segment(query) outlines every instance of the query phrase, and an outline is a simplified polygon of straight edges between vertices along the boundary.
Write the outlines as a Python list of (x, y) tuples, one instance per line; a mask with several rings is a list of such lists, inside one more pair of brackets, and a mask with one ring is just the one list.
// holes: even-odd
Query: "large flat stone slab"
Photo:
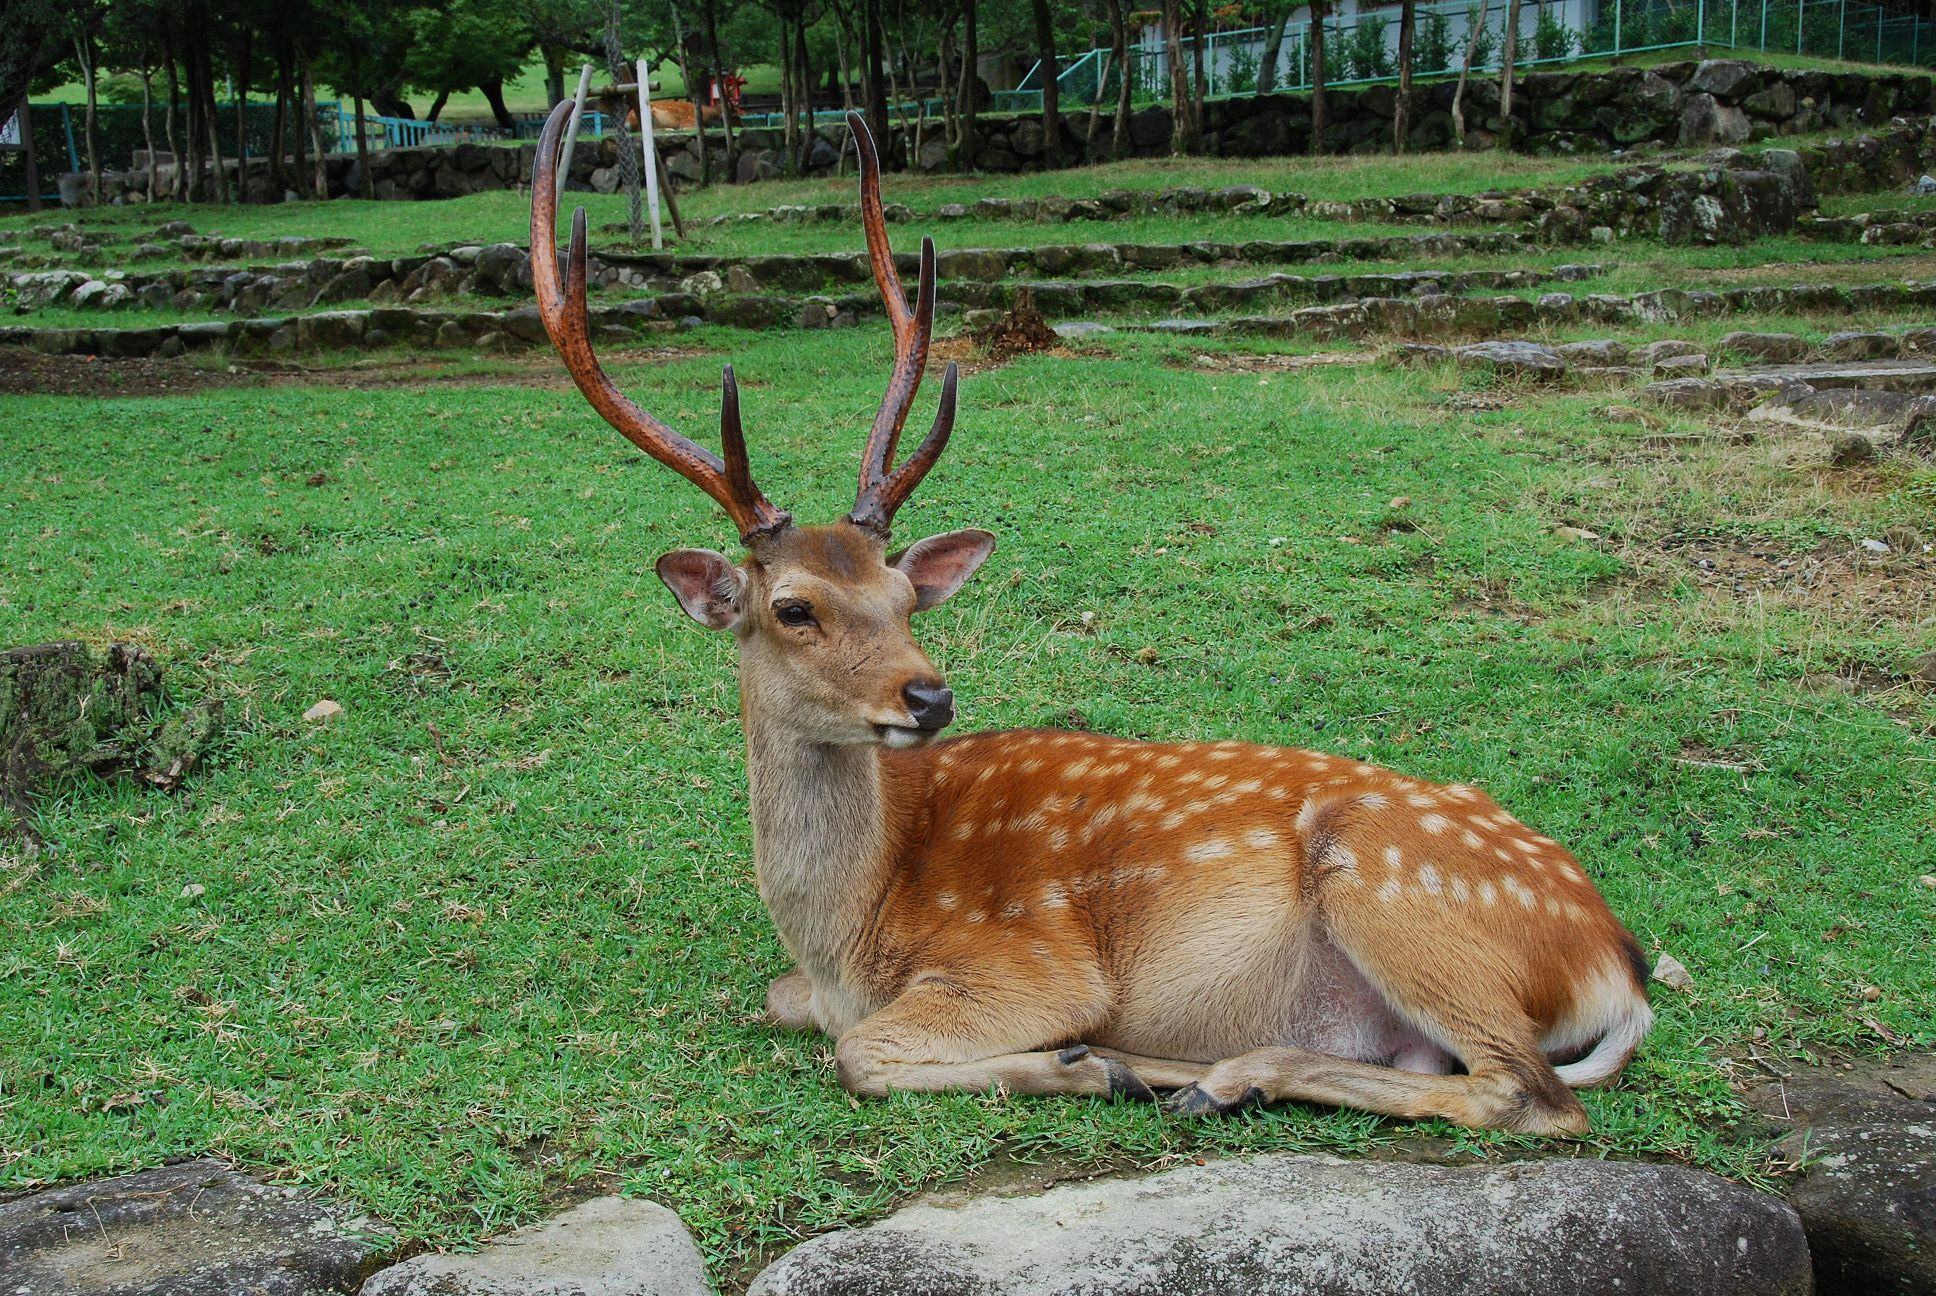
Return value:
[(393, 1244), (387, 1232), (370, 1220), (295, 1193), (265, 1186), (218, 1161), (203, 1159), (120, 1177), (50, 1190), (0, 1205), (0, 1292), (10, 1296), (314, 1296), (355, 1292)]
[(1816, 388), (1855, 387), (1894, 391), (1936, 391), (1936, 362), (1917, 358), (1858, 362), (1827, 361), (1810, 363), (1766, 366), (1717, 373), (1714, 380), (1731, 385), (1752, 385), (1774, 390), (1789, 382), (1804, 382)]
[(510, 1233), (469, 1254), (423, 1255), (381, 1272), (364, 1287), (362, 1296), (711, 1296), (700, 1253), (676, 1214), (658, 1203), (612, 1196), (588, 1201), (547, 1222)]
[(1676, 1167), (1559, 1159), (1478, 1168), (1412, 1165), (1287, 1155), (1209, 1164), (1145, 1178), (1065, 1185), (1036, 1196), (917, 1203), (871, 1227), (821, 1236), (789, 1252), (755, 1279), (748, 1296), (1047, 1296), (1318, 1296), (1405, 1293), (1409, 1296), (1520, 1296), (1551, 1292), (1614, 1293), (1631, 1296), (1805, 1296), (1811, 1285), (1809, 1254), (1796, 1213), (1784, 1203), (1699, 1171)]

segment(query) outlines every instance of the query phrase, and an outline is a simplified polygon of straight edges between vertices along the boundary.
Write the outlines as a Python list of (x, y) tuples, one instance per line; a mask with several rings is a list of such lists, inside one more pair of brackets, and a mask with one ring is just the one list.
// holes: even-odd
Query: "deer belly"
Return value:
[(1385, 1062), (1427, 1042), (1401, 1020), (1355, 966), (1320, 932), (1307, 929), (1277, 941), (1254, 942), (1227, 939), (1217, 944), (1182, 942), (1191, 952), (1144, 962), (1100, 1044), (1140, 1055), (1211, 1062), (1263, 1047), (1295, 1047), (1354, 1060)]

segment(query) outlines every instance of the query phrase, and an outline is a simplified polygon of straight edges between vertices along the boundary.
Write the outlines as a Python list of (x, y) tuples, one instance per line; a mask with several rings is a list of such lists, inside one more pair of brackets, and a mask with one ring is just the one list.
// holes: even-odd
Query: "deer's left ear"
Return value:
[(909, 577), (917, 596), (915, 611), (923, 611), (943, 603), (960, 588), (993, 552), (997, 540), (992, 533), (978, 529), (964, 529), (923, 539), (888, 559), (888, 563)]

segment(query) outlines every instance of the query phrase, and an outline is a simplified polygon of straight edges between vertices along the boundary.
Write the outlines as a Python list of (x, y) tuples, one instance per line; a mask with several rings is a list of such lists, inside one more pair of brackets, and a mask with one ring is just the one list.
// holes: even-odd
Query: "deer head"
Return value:
[(974, 573), (995, 547), (992, 534), (973, 528), (930, 537), (890, 553), (892, 517), (940, 457), (954, 424), (957, 367), (947, 365), (933, 427), (905, 462), (893, 465), (900, 435), (925, 371), (936, 297), (933, 241), (924, 238), (915, 305), (909, 308), (887, 239), (875, 145), (860, 114), (848, 114), (861, 162), (861, 211), (871, 265), (892, 325), (896, 353), (888, 387), (863, 451), (855, 507), (830, 525), (802, 525), (766, 499), (751, 476), (732, 367), (723, 373), (720, 456), (694, 443), (634, 404), (605, 375), (592, 350), (586, 300), (586, 213), (576, 209), (562, 285), (555, 240), (557, 156), (571, 104), (561, 102), (548, 119), (538, 145), (532, 192), (531, 262), (538, 307), (548, 333), (583, 395), (607, 422), (649, 455), (687, 478), (722, 507), (747, 549), (738, 562), (710, 549), (676, 549), (659, 558), (656, 571), (686, 612), (702, 625), (735, 634), (746, 712), (814, 744), (914, 746), (927, 742), (954, 718), (953, 695), (911, 632), (910, 616), (944, 602)]

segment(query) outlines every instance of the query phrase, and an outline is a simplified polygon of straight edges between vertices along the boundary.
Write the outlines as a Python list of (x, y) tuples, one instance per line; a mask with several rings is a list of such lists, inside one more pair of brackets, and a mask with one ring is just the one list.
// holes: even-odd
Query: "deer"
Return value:
[(941, 457), (957, 417), (958, 369), (947, 364), (931, 429), (897, 464), (897, 447), (927, 365), (937, 296), (934, 241), (923, 239), (913, 303), (906, 297), (883, 219), (879, 158), (864, 120), (852, 113), (866, 251), (892, 331), (894, 354), (884, 397), (863, 446), (854, 508), (830, 524), (799, 524), (753, 481), (733, 367), (723, 369), (719, 455), (676, 432), (621, 394), (592, 353), (585, 297), (585, 210), (577, 209), (560, 284), (554, 167), (567, 104), (544, 127), (532, 187), (531, 267), (542, 322), (583, 397), (618, 432), (711, 497), (737, 530), (742, 556), (689, 547), (658, 557), (656, 573), (691, 620), (731, 635), (736, 652), (757, 891), (794, 966), (767, 988), (763, 1013), (772, 1026), (831, 1037), (836, 1081), (855, 1096), (959, 1090), (1159, 1102), (1177, 1116), (1208, 1116), (1287, 1100), (1536, 1134), (1580, 1135), (1590, 1120), (1576, 1090), (1606, 1083), (1625, 1067), (1651, 1024), (1644, 954), (1572, 854), (1472, 786), (1419, 780), (1346, 756), (1230, 740), (1157, 742), (1039, 729), (944, 736), (957, 714), (955, 694), (912, 633), (911, 617), (947, 602), (992, 554), (995, 536), (969, 527), (894, 546), (893, 518)]

